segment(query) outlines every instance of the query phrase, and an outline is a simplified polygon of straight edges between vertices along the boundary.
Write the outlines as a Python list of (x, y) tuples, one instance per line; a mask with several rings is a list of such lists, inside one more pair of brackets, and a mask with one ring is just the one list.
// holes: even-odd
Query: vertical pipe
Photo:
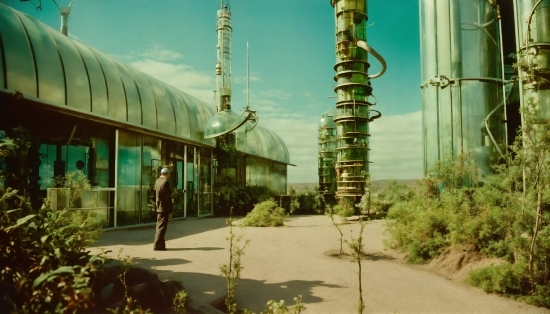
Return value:
[[(419, 0), (420, 5), (422, 89), (423, 101), (422, 107), (423, 125), (424, 167), (425, 175), (439, 161), (454, 159), (463, 154), (469, 154), (478, 167), (480, 176), (491, 173), (491, 165), (498, 163), (499, 156), (498, 149), (506, 144), (506, 133), (502, 108), (498, 109), (503, 99), (501, 59), (497, 9), (485, 0), (451, 0), (447, 1), (429, 0)], [(487, 133), (485, 126), (485, 119), (494, 109), (496, 113), (488, 119), (490, 132), (496, 143), (486, 141)]]
[(248, 61), (249, 63), (248, 52), (248, 42), (246, 42), (246, 109), (250, 109), (247, 107), (249, 106), (250, 98), (250, 73), (249, 66)]
[(523, 107), (530, 98), (539, 103), (541, 118), (546, 121), (550, 121), (550, 75), (548, 75), (550, 64), (550, 0), (516, 0), (515, 4), (517, 17), (516, 22), (518, 39), (517, 43), (518, 51), (518, 64), (522, 65), (518, 69), (520, 76), (521, 104)]

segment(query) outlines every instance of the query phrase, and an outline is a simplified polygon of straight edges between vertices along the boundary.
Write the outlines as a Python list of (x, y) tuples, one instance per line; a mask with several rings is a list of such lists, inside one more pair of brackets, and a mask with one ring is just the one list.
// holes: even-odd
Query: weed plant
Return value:
[(343, 251), (344, 235), (341, 228), (341, 225), (348, 223), (347, 222), (345, 218), (340, 216), (338, 219), (337, 215), (338, 216), (335, 212), (333, 207), (327, 205), (325, 214), (330, 218), (333, 225), (336, 228), (340, 235), (340, 246), (339, 255), (343, 255)]
[(126, 256), (121, 259), (122, 248), (119, 253), (118, 260), (122, 262), (123, 269), (121, 273), (117, 276), (124, 288), (124, 295), (122, 299), (114, 309), (107, 309), (108, 312), (115, 314), (148, 314), (153, 313), (148, 309), (143, 309), (133, 298), (128, 295), (128, 287), (126, 281), (126, 275), (128, 271), (132, 266), (132, 261), (130, 256)]
[(363, 313), (365, 306), (363, 299), (362, 278), (362, 266), (361, 259), (363, 254), (363, 234), (366, 223), (362, 220), (360, 220), (360, 229), (358, 237), (356, 238), (353, 237), (353, 232), (351, 232), (351, 237), (349, 241), (346, 240), (346, 244), (347, 243), (351, 252), (352, 261), (357, 263), (358, 267), (358, 291), (359, 295), (358, 306), (358, 312), (359, 314)]
[(282, 226), (284, 225), (284, 221), (288, 216), (283, 208), (279, 207), (273, 199), (270, 199), (257, 204), (251, 212), (246, 215), (242, 222), (243, 226), (260, 227), (271, 227)]
[[(265, 314), (298, 314), (306, 309), (302, 302), (302, 296), (300, 295), (294, 298), (295, 303), (296, 304), (290, 307), (287, 307), (284, 301), (276, 302), (272, 300), (268, 301), (264, 309)], [(260, 313), (263, 314), (264, 312)]]
[(229, 244), (229, 263), (227, 264), (220, 265), (221, 274), (226, 278), (227, 286), (227, 294), (224, 302), (228, 313), (232, 314), (237, 313), (237, 306), (235, 299), (236, 292), (239, 285), (241, 274), (243, 267), (241, 262), (241, 258), (244, 253), (244, 250), (250, 241), (247, 239), (243, 245), (239, 246), (239, 244), (242, 240), (242, 235), (235, 235), (233, 228), (233, 224), (234, 220), (232, 216), (232, 210), (230, 210), (230, 216), (226, 221), (226, 222), (230, 229), (229, 236), (225, 238)]
[(188, 296), (186, 291), (185, 290), (181, 290), (174, 296), (172, 309), (175, 313), (180, 314), (186, 314), (186, 309), (185, 307), (187, 302)]

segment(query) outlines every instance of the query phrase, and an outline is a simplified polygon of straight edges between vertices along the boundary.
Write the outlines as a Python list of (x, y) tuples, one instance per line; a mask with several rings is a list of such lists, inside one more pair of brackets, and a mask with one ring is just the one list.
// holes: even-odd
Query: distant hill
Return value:
[[(318, 187), (318, 183), (289, 183), (288, 186), (288, 190), (290, 190), (290, 188), (294, 188), (298, 194), (308, 191), (313, 191)], [(371, 182), (373, 189), (373, 191), (377, 191), (382, 189), (386, 186), (388, 181), (391, 181), (389, 180), (374, 180)], [(409, 180), (396, 180), (398, 183), (408, 185), (413, 185), (415, 181), (415, 179), (411, 179)]]

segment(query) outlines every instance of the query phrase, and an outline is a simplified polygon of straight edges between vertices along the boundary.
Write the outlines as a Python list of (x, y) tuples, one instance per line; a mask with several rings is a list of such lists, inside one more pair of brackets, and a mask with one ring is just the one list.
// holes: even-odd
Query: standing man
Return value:
[(168, 180), (170, 176), (170, 170), (167, 168), (162, 168), (160, 177), (155, 181), (156, 201), (156, 209), (157, 217), (156, 230), (154, 242), (154, 251), (162, 251), (166, 250), (165, 241), (165, 236), (169, 220), (172, 216), (173, 211), (172, 196), (172, 192)]

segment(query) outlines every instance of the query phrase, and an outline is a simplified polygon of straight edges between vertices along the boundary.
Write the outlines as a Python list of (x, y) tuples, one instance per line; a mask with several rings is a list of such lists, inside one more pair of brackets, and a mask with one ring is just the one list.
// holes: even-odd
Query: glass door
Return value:
[(200, 150), (199, 167), (200, 171), (199, 175), (200, 179), (200, 202), (199, 211), (199, 216), (209, 215), (213, 213), (212, 198), (212, 173), (211, 169), (212, 151), (209, 149), (202, 148)]
[(185, 186), (187, 202), (187, 217), (198, 217), (198, 182), (197, 163), (198, 157), (196, 153), (196, 148), (191, 146), (187, 146), (186, 169), (186, 186)]
[(185, 175), (184, 170), (185, 160), (175, 160), (175, 168), (173, 178), (175, 182), (173, 190), (174, 208), (174, 217), (180, 218), (182, 217), (186, 217), (185, 212)]

